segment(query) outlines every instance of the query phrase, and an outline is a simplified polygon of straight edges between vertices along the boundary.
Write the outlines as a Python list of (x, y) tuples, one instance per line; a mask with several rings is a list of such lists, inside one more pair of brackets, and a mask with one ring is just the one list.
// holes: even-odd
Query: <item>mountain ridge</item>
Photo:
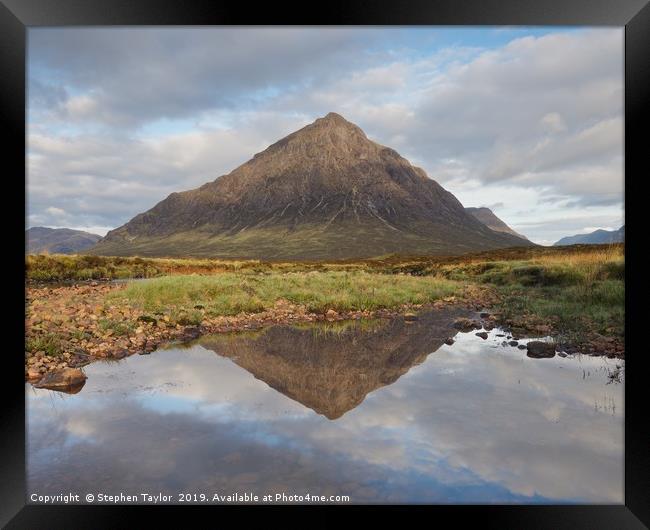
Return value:
[(88, 249), (98, 242), (102, 237), (98, 235), (83, 231), (65, 228), (32, 227), (25, 231), (26, 245), (26, 251), (30, 254), (41, 253), (45, 252), (55, 254), (71, 254)]
[(602, 244), (624, 242), (625, 238), (625, 225), (617, 230), (610, 231), (602, 229), (599, 229), (587, 234), (578, 234), (562, 238), (553, 244), (553, 246), (560, 246), (576, 244)]

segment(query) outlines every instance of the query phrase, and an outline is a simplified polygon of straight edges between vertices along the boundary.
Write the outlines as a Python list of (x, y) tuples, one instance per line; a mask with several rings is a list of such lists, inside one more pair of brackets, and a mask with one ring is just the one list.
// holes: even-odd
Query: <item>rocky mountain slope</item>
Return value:
[(531, 244), (511, 234), (493, 231), (467, 213), (455, 197), (393, 150), (369, 140), (361, 129), (337, 114), (332, 113), (278, 141), (230, 173), (193, 190), (172, 194), (149, 210), (109, 233), (91, 252), (104, 255), (192, 256), (275, 259), (336, 259), (379, 256), (390, 253), (411, 254), (452, 254)]
[(507, 233), (523, 239), (527, 239), (525, 235), (520, 234), (512, 229), (507, 224), (494, 214), (492, 210), (486, 207), (468, 207), (464, 210), (473, 216), (478, 220), (493, 230), (499, 232)]

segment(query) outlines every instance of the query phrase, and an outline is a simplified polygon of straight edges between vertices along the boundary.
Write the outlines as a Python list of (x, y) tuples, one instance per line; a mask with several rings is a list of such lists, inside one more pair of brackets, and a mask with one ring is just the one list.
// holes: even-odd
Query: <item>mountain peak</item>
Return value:
[(314, 122), (303, 129), (314, 129), (321, 130), (347, 132), (355, 134), (360, 134), (363, 138), (367, 138), (365, 134), (361, 128), (355, 124), (347, 120), (342, 116), (334, 112), (329, 112), (328, 114), (315, 120)]
[(341, 115), (337, 113), (333, 112), (329, 112), (328, 114), (321, 118), (318, 118), (316, 121), (322, 120), (328, 122), (344, 124), (352, 124)]

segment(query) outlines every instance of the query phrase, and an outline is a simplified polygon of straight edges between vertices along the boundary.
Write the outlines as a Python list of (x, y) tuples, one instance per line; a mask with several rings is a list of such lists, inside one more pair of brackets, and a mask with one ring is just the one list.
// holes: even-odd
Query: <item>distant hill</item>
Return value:
[(184, 256), (306, 260), (372, 257), (390, 253), (409, 254), (455, 254), (532, 244), (512, 234), (492, 231), (466, 212), (457, 198), (393, 150), (369, 140), (360, 128), (333, 112), (276, 142), (233, 171), (196, 189), (172, 194), (149, 210), (136, 216), (126, 224), (108, 233), (90, 252), (103, 255)]
[(32, 227), (26, 231), (27, 252), (30, 254), (47, 253), (52, 254), (73, 254), (90, 248), (100, 240), (101, 236), (83, 231), (61, 228), (56, 229), (44, 227)]
[(578, 244), (602, 244), (624, 242), (625, 236), (625, 228), (624, 224), (619, 230), (609, 231), (600, 229), (587, 234), (581, 234), (565, 237), (554, 243), (554, 246), (560, 246)]
[(528, 240), (526, 236), (518, 233), (511, 228), (491, 211), (493, 210), (486, 207), (466, 207), (465, 211), (471, 214), (478, 220), (494, 231), (506, 233)]

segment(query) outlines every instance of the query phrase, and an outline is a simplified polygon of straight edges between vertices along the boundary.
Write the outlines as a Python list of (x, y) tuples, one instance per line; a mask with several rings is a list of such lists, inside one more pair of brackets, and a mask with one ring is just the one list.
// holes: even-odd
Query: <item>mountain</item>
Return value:
[(369, 257), (390, 253), (413, 254), (453, 254), (531, 244), (509, 234), (494, 232), (467, 213), (455, 197), (393, 150), (369, 140), (361, 129), (336, 113), (330, 114), (276, 142), (230, 173), (193, 190), (172, 194), (149, 210), (109, 233), (91, 252), (104, 255), (181, 256), (275, 259), (333, 259)]
[(33, 227), (25, 231), (28, 254), (46, 253), (55, 254), (73, 254), (90, 248), (100, 240), (101, 236), (83, 231), (61, 228), (56, 229), (44, 227)]
[(492, 210), (486, 207), (468, 207), (464, 210), (473, 216), (478, 220), (493, 230), (499, 232), (507, 233), (526, 240), (529, 238), (515, 231), (493, 213)]
[(578, 244), (602, 244), (624, 242), (625, 238), (625, 229), (624, 224), (620, 229), (611, 231), (604, 230), (600, 229), (587, 234), (581, 234), (565, 237), (554, 243), (554, 246), (560, 246)]

